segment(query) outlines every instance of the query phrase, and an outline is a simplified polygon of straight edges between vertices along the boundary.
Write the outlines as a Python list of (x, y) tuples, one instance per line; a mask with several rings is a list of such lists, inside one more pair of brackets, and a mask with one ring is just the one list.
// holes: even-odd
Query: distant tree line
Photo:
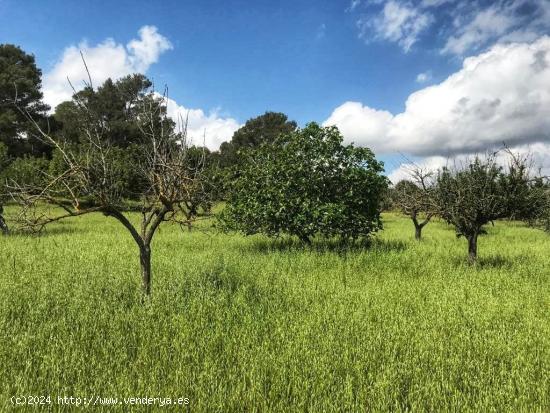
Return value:
[[(550, 190), (546, 178), (536, 175), (528, 159), (505, 148), (499, 153), (480, 156), (432, 172), (412, 166), (409, 179), (392, 185), (385, 175), (383, 165), (370, 149), (346, 144), (338, 129), (311, 123), (301, 129), (283, 113), (268, 112), (249, 120), (217, 152), (189, 144), (185, 119), (173, 120), (167, 116), (166, 98), (152, 89), (152, 82), (143, 75), (133, 74), (114, 81), (109, 79), (95, 88), (89, 79), (84, 88), (49, 112), (49, 107), (42, 103), (41, 75), (33, 56), (12, 45), (0, 45), (0, 229), (7, 234), (9, 225), (4, 220), (2, 205), (9, 200), (19, 203), (21, 211), (16, 221), (19, 228), (35, 231), (61, 219), (97, 212), (120, 222), (133, 238), (138, 249), (144, 293), (151, 292), (151, 242), (159, 226), (168, 220), (190, 230), (194, 221), (208, 213), (216, 202), (225, 200), (226, 206), (218, 218), (220, 228), (247, 234), (290, 235), (309, 245), (315, 238), (336, 238), (347, 244), (367, 238), (383, 228), (381, 213), (384, 209), (397, 209), (412, 219), (415, 239), (421, 240), (424, 229), (435, 216), (454, 226), (457, 236), (467, 238), (469, 261), (476, 262), (478, 236), (485, 233), (486, 225), (499, 219), (523, 220), (534, 226), (550, 227)], [(124, 214), (130, 209), (142, 214), (138, 226)], [(502, 154), (509, 162), (502, 164)]]

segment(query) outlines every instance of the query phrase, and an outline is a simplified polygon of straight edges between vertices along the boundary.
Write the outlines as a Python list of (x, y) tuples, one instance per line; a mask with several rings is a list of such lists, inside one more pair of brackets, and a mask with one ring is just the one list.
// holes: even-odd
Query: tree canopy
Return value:
[(474, 262), (477, 257), (477, 241), (479, 235), (485, 233), (484, 225), (507, 216), (507, 199), (503, 184), (503, 170), (498, 164), (494, 154), (484, 159), (477, 156), (471, 161), (466, 164), (452, 169), (446, 167), (439, 171), (437, 178), (437, 199), (439, 213), (443, 219), (454, 226), (458, 237), (464, 236), (468, 241), (469, 261)]
[[(77, 142), (82, 138), (81, 118), (93, 114), (101, 114), (101, 125), (105, 139), (109, 140), (111, 144), (121, 148), (125, 148), (133, 144), (140, 144), (144, 139), (139, 127), (138, 117), (143, 106), (141, 101), (145, 99), (155, 99), (155, 95), (147, 93), (152, 85), (151, 81), (141, 74), (132, 74), (115, 81), (108, 79), (95, 90), (90, 85), (75, 94), (73, 99), (62, 103), (56, 107), (54, 118), (59, 124), (57, 133), (62, 136), (65, 140)], [(156, 115), (155, 124), (161, 125), (160, 113)], [(169, 119), (164, 119), (163, 122), (173, 122)]]
[(388, 181), (382, 174), (383, 166), (369, 149), (343, 145), (343, 138), (336, 127), (323, 127), (311, 122), (303, 129), (280, 135), (271, 142), (264, 142), (259, 148), (244, 151), (245, 160), (240, 175), (230, 189), (229, 200), (221, 218), (224, 227), (241, 231), (247, 235), (259, 233), (275, 236), (284, 233), (297, 236), (304, 242), (308, 243), (314, 235), (339, 236), (345, 239), (355, 239), (361, 236), (367, 236), (381, 228), (380, 203)]
[(262, 143), (268, 142), (272, 142), (281, 134), (286, 134), (296, 130), (297, 126), (296, 122), (289, 120), (286, 114), (274, 112), (267, 112), (262, 115), (248, 120), (243, 126), (234, 133), (231, 141), (222, 143), (219, 154), (220, 166), (225, 167), (235, 165), (238, 161), (239, 157), (238, 153), (243, 149), (259, 147)]
[[(26, 53), (17, 46), (9, 44), (0, 44), (0, 141), (7, 145), (9, 156), (18, 157), (27, 154), (40, 155), (46, 150), (47, 146), (42, 144), (39, 140), (35, 139), (34, 131), (30, 126), (25, 112), (32, 116), (35, 120), (40, 121), (44, 116), (49, 107), (42, 102), (43, 95), (41, 89), (41, 71), (36, 66), (34, 56)], [(15, 105), (16, 98), (18, 103)]]

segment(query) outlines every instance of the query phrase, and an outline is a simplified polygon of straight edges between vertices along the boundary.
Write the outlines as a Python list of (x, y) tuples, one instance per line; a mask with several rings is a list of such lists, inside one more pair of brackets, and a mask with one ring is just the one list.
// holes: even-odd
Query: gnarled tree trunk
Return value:
[(149, 245), (140, 246), (140, 262), (142, 277), (142, 284), (143, 290), (146, 295), (150, 295), (151, 289), (151, 249)]
[(422, 237), (422, 230), (427, 223), (428, 223), (431, 218), (431, 215), (427, 215), (429, 216), (422, 222), (419, 222), (417, 218), (417, 213), (412, 213), (411, 218), (415, 227), (415, 240), (420, 241)]

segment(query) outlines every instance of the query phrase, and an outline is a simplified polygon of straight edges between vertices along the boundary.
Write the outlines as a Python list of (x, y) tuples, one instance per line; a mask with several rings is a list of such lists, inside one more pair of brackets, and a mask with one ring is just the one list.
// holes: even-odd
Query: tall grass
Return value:
[[(11, 395), (131, 397), (188, 397), (190, 411), (407, 411), (544, 412), (550, 408), (550, 236), (514, 223), (498, 223), (479, 241), (480, 263), (473, 267), (466, 264), (466, 242), (455, 237), (453, 231), (438, 221), (425, 227), (423, 242), (414, 242), (411, 222), (395, 215), (385, 215), (385, 228), (367, 248), (345, 248), (319, 243), (305, 249), (287, 240), (272, 241), (262, 237), (218, 234), (207, 225), (189, 234), (172, 225), (161, 227), (153, 246), (153, 297), (144, 303), (140, 289), (137, 249), (127, 232), (117, 223), (97, 214), (54, 225), (41, 237), (12, 236), (0, 238), (0, 411), (11, 409)], [(53, 410), (70, 409), (54, 404)], [(103, 411), (113, 411), (113, 407), (102, 406)]]

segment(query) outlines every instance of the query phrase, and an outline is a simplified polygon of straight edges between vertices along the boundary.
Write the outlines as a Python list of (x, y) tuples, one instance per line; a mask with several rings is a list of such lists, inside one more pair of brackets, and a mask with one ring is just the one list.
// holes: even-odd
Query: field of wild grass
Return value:
[[(414, 242), (412, 222), (396, 215), (384, 215), (385, 228), (367, 248), (344, 249), (318, 241), (307, 249), (287, 240), (219, 234), (206, 223), (191, 234), (172, 224), (160, 228), (153, 245), (153, 293), (151, 301), (142, 302), (137, 251), (128, 233), (116, 221), (94, 214), (51, 226), (41, 237), (0, 236), (0, 411), (10, 410), (13, 395), (41, 395), (85, 397), (187, 397), (190, 412), (272, 411), (395, 411), (550, 412), (550, 235), (515, 223), (497, 223), (479, 242), (480, 263), (474, 267), (466, 265), (466, 242), (440, 221), (428, 224), (422, 243)], [(52, 410), (71, 410), (53, 403)], [(116, 411), (112, 405), (94, 410)]]

